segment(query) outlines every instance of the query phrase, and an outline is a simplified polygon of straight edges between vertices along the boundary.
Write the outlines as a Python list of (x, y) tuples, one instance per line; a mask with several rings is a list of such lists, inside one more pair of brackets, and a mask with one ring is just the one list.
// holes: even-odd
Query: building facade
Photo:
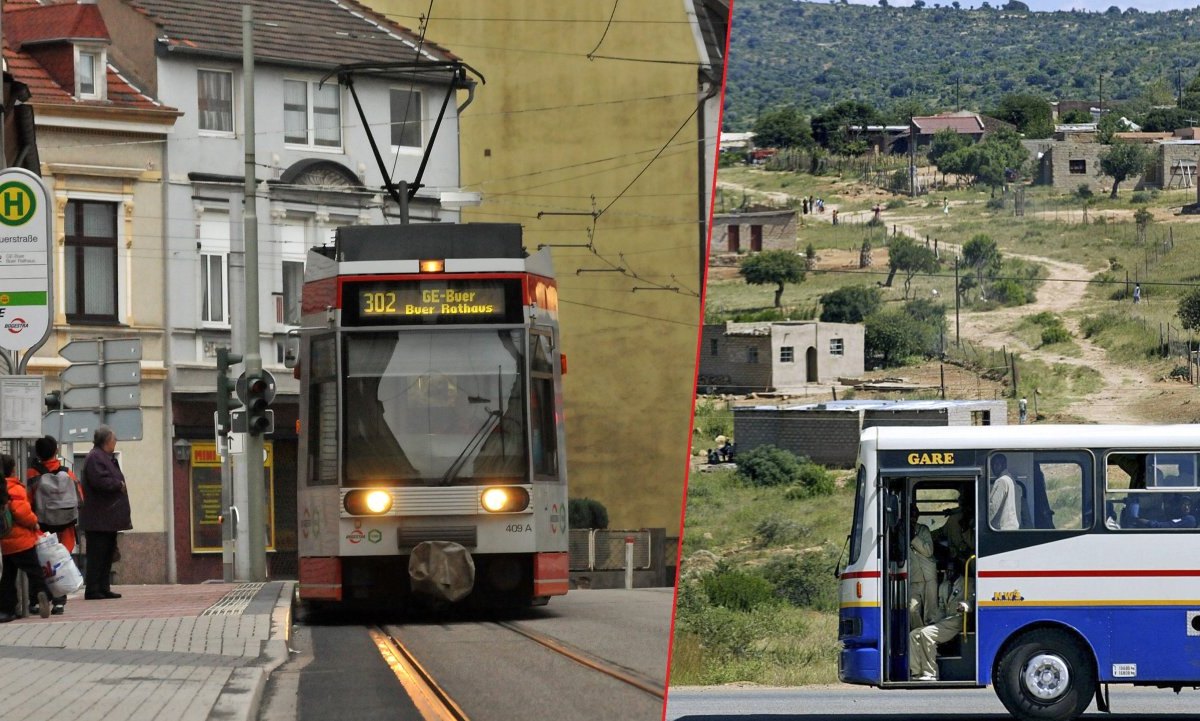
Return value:
[(717, 392), (741, 393), (798, 388), (807, 384), (835, 382), (840, 377), (860, 377), (864, 371), (865, 333), (861, 324), (824, 323), (817, 321), (782, 321), (766, 323), (740, 323), (706, 324), (703, 330), (697, 386)]
[(774, 445), (823, 465), (853, 467), (857, 457), (859, 439), (863, 429), (878, 426), (929, 426), (1002, 425), (1007, 423), (1005, 401), (851, 401), (787, 406), (734, 406), (734, 436), (740, 453), (764, 445)]
[[(483, 193), (482, 205), (464, 210), (465, 220), (521, 222), (529, 248), (551, 246), (559, 284), (562, 343), (570, 362), (563, 389), (571, 497), (590, 497), (606, 504), (612, 528), (679, 527), (694, 378), (702, 270), (704, 266), (729, 3), (722, 0), (676, 0), (613, 4), (540, 0), (494, 0), (485, 6), (470, 0), (440, 0), (425, 24), (428, 35), (470, 53), (470, 63), (488, 79), (461, 120), (463, 188)], [(424, 0), (369, 0), (370, 7), (400, 21), (414, 23), (429, 10)], [(614, 463), (614, 449), (621, 449), (619, 471)]]

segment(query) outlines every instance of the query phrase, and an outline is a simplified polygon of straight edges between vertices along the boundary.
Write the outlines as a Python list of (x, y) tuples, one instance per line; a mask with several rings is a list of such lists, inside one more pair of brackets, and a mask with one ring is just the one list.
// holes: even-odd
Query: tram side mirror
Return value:
[(297, 367), (298, 363), (300, 339), (299, 329), (291, 329), (287, 331), (284, 342), (284, 366), (289, 369), (293, 369)]
[(889, 492), (885, 494), (884, 501), (885, 522), (889, 530), (893, 530), (899, 525), (900, 519), (900, 507), (898, 495)]

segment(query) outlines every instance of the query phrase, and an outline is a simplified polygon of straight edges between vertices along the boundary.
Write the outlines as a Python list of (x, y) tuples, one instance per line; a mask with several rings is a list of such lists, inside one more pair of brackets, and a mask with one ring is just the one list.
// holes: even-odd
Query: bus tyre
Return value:
[(1038, 629), (1021, 636), (1003, 655), (998, 664), (994, 684), (997, 695), (1009, 712), (1020, 721), (1068, 721), (1081, 715), (1089, 704), (1095, 692), (1097, 681), (1090, 655), (1077, 638), (1063, 631), (1052, 629)]

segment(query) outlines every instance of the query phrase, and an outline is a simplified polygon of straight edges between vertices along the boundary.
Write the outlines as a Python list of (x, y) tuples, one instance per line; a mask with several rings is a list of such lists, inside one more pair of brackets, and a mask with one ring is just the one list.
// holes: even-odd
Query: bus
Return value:
[[(864, 430), (860, 440), (852, 531), (848, 539), (848, 562), (840, 568), (839, 675), (844, 682), (891, 689), (992, 687), (1010, 713), (1023, 721), (1062, 721), (1079, 716), (1095, 698), (1099, 710), (1108, 711), (1109, 685), (1124, 684), (1175, 689), (1200, 687), (1200, 537), (1195, 509), (1200, 505), (1200, 426), (1019, 425), (952, 427), (877, 427)], [(922, 594), (908, 572), (917, 567), (915, 535), (931, 540), (941, 602), (956, 581), (965, 604), (913, 612)], [(922, 634), (937, 641), (935, 652), (921, 648)], [(921, 659), (937, 665), (919, 674)], [(938, 637), (931, 636), (935, 621), (943, 621)]]
[(313, 248), (307, 259), (295, 375), (300, 385), (298, 484), (299, 599), (308, 607), (363, 605), (400, 608), (420, 600), (475, 605), (540, 605), (568, 590), (568, 516), (562, 380), (566, 365), (559, 338), (557, 288), (548, 249), (526, 253), (519, 224), (347, 226), (337, 230), (334, 245)]

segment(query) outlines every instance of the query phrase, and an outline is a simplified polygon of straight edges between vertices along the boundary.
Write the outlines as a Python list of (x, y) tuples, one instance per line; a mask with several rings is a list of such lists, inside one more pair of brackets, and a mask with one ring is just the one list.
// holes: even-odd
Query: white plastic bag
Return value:
[(57, 535), (52, 533), (42, 535), (37, 542), (36, 550), (39, 562), (42, 568), (48, 589), (53, 597), (62, 597), (78, 590), (83, 584), (83, 578), (69, 552), (58, 540)]

